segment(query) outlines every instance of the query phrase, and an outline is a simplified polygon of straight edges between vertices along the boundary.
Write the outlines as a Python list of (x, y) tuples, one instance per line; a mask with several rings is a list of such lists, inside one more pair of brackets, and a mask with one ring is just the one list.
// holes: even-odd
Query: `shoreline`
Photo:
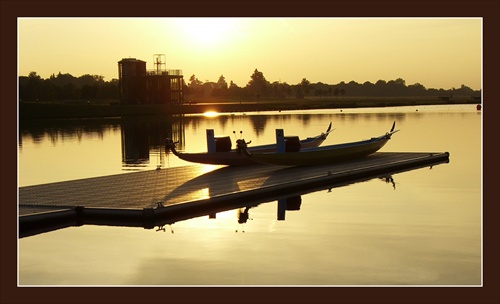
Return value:
[(389, 107), (435, 105), (472, 104), (480, 104), (482, 102), (465, 97), (452, 100), (441, 100), (437, 98), (421, 97), (399, 97), (377, 98), (350, 97), (333, 100), (329, 99), (275, 100), (243, 100), (239, 101), (229, 100), (205, 101), (191, 102), (179, 104), (158, 105), (160, 104), (146, 105), (106, 104), (90, 103), (20, 103), (18, 109), (19, 119), (38, 119), (93, 118), (158, 115), (202, 114), (207, 112), (230, 113), (273, 111), (302, 110), (336, 109)]

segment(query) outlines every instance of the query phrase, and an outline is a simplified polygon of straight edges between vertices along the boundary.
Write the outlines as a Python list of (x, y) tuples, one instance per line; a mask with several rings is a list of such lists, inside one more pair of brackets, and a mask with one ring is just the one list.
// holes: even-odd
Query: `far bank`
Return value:
[(457, 96), (452, 99), (444, 100), (437, 97), (383, 97), (378, 98), (370, 97), (344, 97), (332, 99), (318, 98), (274, 100), (200, 100), (195, 102), (180, 104), (171, 104), (127, 105), (115, 103), (92, 103), (78, 102), (56, 103), (27, 103), (23, 102), (19, 104), (19, 119), (28, 119), (85, 118), (119, 117), (128, 116), (164, 115), (200, 114), (211, 111), (221, 113), (233, 113), (271, 111), (355, 108), (386, 107), (455, 104), (481, 104), (478, 100), (466, 96), (462, 97)]

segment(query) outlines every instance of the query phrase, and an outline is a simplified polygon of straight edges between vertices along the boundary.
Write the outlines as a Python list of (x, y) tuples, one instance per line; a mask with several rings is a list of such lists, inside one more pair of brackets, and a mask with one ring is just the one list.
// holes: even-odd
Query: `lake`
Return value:
[[(281, 212), (278, 201), (264, 202), (248, 209), (248, 221), (239, 224), (238, 218), (246, 210), (238, 209), (178, 222), (160, 229), (151, 229), (87, 225), (62, 229), (18, 239), (18, 283), (22, 286), (177, 286), (400, 286), (481, 286), (483, 281), (482, 248), (482, 113), (472, 105), (449, 105), (390, 108), (348, 109), (190, 115), (181, 116), (71, 120), (29, 120), (20, 122), (18, 142), (18, 187), (116, 174), (127, 174), (143, 170), (192, 165), (164, 152), (162, 143), (166, 136), (180, 142), (177, 149), (189, 152), (206, 151), (205, 129), (214, 129), (216, 136), (230, 135), (234, 141), (241, 136), (256, 145), (274, 142), (276, 128), (285, 129), (285, 135), (312, 136), (325, 131), (329, 123), (335, 128), (323, 145), (366, 139), (388, 132), (394, 120), (398, 131), (380, 152), (450, 152), (450, 162), (330, 189), (319, 190), (295, 197), (297, 208)], [(206, 166), (206, 173), (215, 170), (215, 166)]]

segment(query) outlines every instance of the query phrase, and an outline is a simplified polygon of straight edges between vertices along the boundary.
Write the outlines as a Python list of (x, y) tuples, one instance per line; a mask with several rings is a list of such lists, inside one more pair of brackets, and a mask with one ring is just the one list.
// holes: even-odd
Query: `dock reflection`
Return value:
[(380, 180), (386, 183), (391, 183), (395, 186), (395, 181), (392, 175), (385, 175), (376, 177), (368, 178), (361, 180), (355, 180), (349, 183), (333, 184), (321, 187), (317, 187), (295, 191), (291, 190), (289, 195), (274, 196), (273, 198), (254, 201), (250, 200), (252, 203), (239, 202), (233, 201), (223, 205), (205, 209), (198, 212), (188, 212), (175, 216), (171, 216), (160, 222), (156, 231), (166, 231), (165, 226), (171, 226), (176, 223), (198, 217), (207, 216), (211, 219), (217, 220), (217, 214), (229, 211), (235, 211), (236, 216), (236, 220), (239, 226), (236, 232), (240, 231), (245, 233), (244, 226), (248, 221), (253, 219), (250, 215), (250, 210), (264, 204), (277, 203), (276, 219), (279, 221), (285, 221), (287, 212), (292, 211), (300, 211), (302, 204), (302, 196), (313, 192), (324, 191), (331, 192), (332, 188), (345, 187), (357, 183), (373, 180)]
[[(136, 227), (151, 229), (158, 227), (155, 231), (166, 231), (166, 226), (171, 226), (178, 222), (204, 216), (215, 219), (219, 213), (233, 210), (238, 213), (237, 221), (240, 226), (246, 224), (250, 218), (250, 210), (260, 205), (277, 201), (277, 221), (285, 221), (287, 211), (300, 211), (302, 204), (301, 195), (319, 191), (330, 191), (334, 188), (344, 187), (353, 184), (378, 179), (385, 183), (390, 183), (395, 190), (396, 183), (392, 175), (449, 162), (447, 154), (441, 154), (436, 158), (430, 157), (416, 163), (406, 164), (402, 166), (382, 168), (370, 171), (362, 171), (357, 174), (351, 171), (343, 171), (342, 166), (336, 168), (339, 172), (335, 178), (331, 179), (324, 166), (311, 166), (306, 168), (296, 167), (256, 166), (252, 169), (225, 167), (206, 173), (182, 183), (156, 203), (154, 207), (141, 209), (112, 209), (85, 207), (78, 207), (73, 210), (68, 209), (65, 213), (56, 213), (43, 216), (37, 220), (35, 216), (24, 217), (20, 223), (19, 238), (41, 233), (73, 226), (94, 225)], [(188, 200), (184, 203), (168, 204), (164, 203), (192, 189), (192, 183), (205, 187), (210, 197), (201, 199)], [(376, 161), (377, 159), (390, 157), (390, 153), (383, 153), (366, 158), (365, 162)]]

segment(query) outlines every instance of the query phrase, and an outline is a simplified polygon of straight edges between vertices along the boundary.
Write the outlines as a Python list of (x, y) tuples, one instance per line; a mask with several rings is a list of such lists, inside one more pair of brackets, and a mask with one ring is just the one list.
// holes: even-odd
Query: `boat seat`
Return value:
[(232, 144), (231, 140), (229, 136), (225, 136), (223, 137), (215, 137), (215, 140), (216, 152), (228, 152), (231, 150)]
[(285, 152), (298, 152), (300, 151), (301, 145), (300, 140), (298, 136), (285, 136)]

